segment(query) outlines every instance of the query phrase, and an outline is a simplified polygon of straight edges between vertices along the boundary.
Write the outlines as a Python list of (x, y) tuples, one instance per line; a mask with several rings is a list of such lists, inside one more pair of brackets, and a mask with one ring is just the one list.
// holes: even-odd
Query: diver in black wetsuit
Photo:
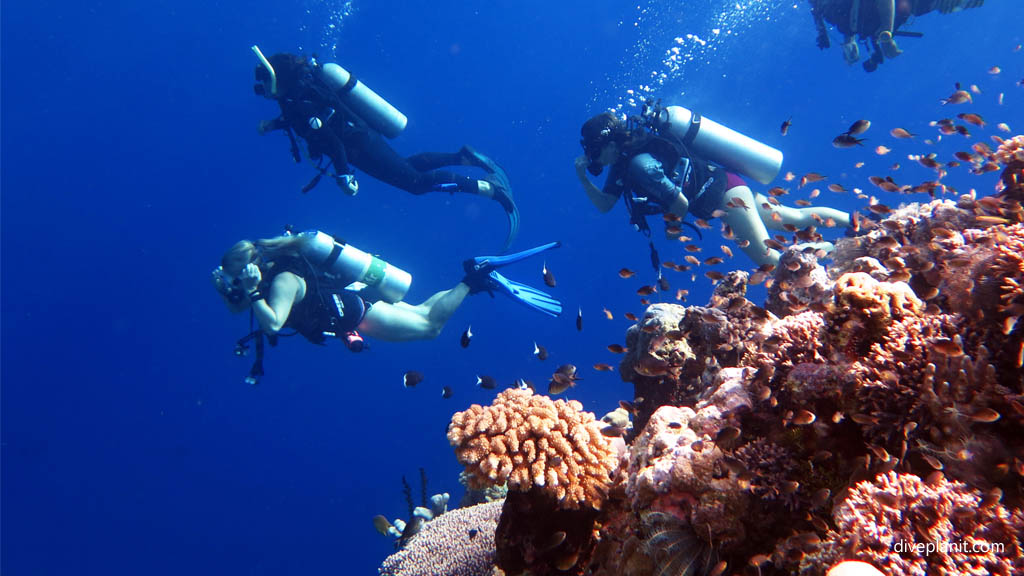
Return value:
[[(518, 231), (519, 216), (506, 173), (491, 159), (467, 146), (454, 153), (421, 153), (407, 158), (400, 155), (387, 143), (384, 136), (394, 137), (404, 128), (406, 117), (336, 64), (323, 65), (299, 55), (282, 53), (266, 58), (254, 47), (263, 64), (255, 69), (256, 93), (277, 101), (282, 114), (275, 119), (261, 122), (260, 133), (283, 129), (291, 139), (293, 158), (302, 161), (294, 135), (306, 141), (310, 158), (318, 164), (319, 174), (303, 191), (311, 189), (324, 174), (329, 174), (346, 194), (353, 195), (358, 192), (358, 183), (353, 173), (352, 166), (381, 181), (416, 195), (432, 192), (459, 192), (479, 195), (496, 200), (508, 214), (510, 226), (506, 249)], [(489, 173), (484, 179), (476, 179), (440, 168), (448, 166), (474, 166)]]
[(865, 71), (872, 73), (885, 58), (891, 59), (903, 53), (892, 37), (901, 33), (897, 31), (912, 16), (919, 16), (932, 11), (948, 13), (981, 6), (985, 0), (810, 0), (817, 33), (817, 45), (821, 50), (830, 47), (830, 40), (824, 22), (834, 25), (843, 35), (844, 41), (842, 45), (844, 60), (851, 65), (860, 59), (859, 41), (871, 46), (873, 53), (863, 64)]

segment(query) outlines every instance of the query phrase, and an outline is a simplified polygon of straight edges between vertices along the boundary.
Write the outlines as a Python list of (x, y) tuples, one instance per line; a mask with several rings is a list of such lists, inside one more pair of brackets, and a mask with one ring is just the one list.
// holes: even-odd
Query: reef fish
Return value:
[(871, 122), (868, 120), (861, 119), (854, 122), (849, 129), (846, 134), (851, 136), (855, 136), (864, 133), (871, 126)]
[(497, 388), (497, 381), (493, 377), (485, 375), (477, 375), (477, 386), (481, 387), (481, 388), (490, 390)]
[(420, 383), (424, 380), (424, 376), (421, 372), (417, 371), (409, 371), (404, 374), (403, 379), (403, 387), (408, 388), (414, 387)]
[(843, 133), (833, 139), (832, 145), (837, 148), (850, 148), (856, 146), (863, 146), (864, 139), (859, 139), (847, 133)]
[(533, 354), (537, 356), (539, 360), (546, 360), (548, 357), (548, 352), (545, 347), (534, 342), (534, 350)]
[(473, 335), (471, 331), (471, 324), (462, 334), (460, 339), (460, 343), (461, 347), (466, 348), (470, 345)]
[(543, 277), (545, 284), (549, 287), (555, 287), (557, 283), (553, 273), (546, 267), (546, 260), (542, 265), (542, 271)]

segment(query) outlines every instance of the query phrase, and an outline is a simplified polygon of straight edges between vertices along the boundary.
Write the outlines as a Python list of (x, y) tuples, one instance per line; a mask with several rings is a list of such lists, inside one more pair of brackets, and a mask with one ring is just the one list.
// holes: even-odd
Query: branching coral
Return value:
[(474, 404), (468, 410), (454, 414), (448, 430), (448, 440), (454, 446), (459, 462), (466, 466), (470, 488), (481, 488), (488, 485), (507, 483), (510, 490), (523, 491), (535, 489), (556, 499), (564, 509), (574, 509), (585, 506), (599, 509), (605, 498), (609, 485), (609, 475), (616, 463), (615, 453), (591, 413), (582, 411), (582, 405), (576, 401), (552, 400), (525, 390), (511, 389), (500, 393), (489, 408)]
[(503, 502), (497, 501), (449, 511), (425, 524), (418, 534), (401, 550), (388, 557), (381, 566), (379, 573), (383, 576), (486, 576), (493, 572), (495, 553), (495, 533)]
[(1024, 514), (1019, 510), (1010, 511), (998, 502), (983, 498), (980, 493), (959, 482), (950, 482), (938, 475), (928, 484), (915, 475), (891, 472), (879, 476), (872, 482), (861, 482), (851, 489), (848, 496), (832, 513), (837, 529), (823, 543), (821, 553), (805, 557), (802, 568), (805, 573), (820, 573), (838, 559), (855, 559), (869, 562), (890, 576), (937, 574), (989, 574), (1007, 576), (1024, 572), (1024, 551), (1021, 546), (1021, 536), (1024, 532)]

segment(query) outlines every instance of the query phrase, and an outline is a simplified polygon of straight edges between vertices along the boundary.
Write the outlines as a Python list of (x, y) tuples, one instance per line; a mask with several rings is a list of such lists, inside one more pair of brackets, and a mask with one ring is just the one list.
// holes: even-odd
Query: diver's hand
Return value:
[(249, 263), (242, 271), (239, 276), (240, 283), (245, 291), (249, 293), (256, 289), (262, 280), (261, 272), (258, 266), (254, 263)]
[(578, 177), (582, 179), (587, 179), (586, 170), (589, 163), (589, 159), (585, 156), (580, 156), (575, 159), (575, 166)]

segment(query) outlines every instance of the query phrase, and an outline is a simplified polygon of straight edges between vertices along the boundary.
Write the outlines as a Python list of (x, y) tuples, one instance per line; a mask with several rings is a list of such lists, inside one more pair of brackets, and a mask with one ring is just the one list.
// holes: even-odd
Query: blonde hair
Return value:
[(246, 265), (254, 262), (261, 266), (283, 257), (300, 257), (299, 247), (306, 238), (294, 235), (257, 240), (253, 242), (248, 240), (239, 241), (224, 254), (221, 261), (221, 265), (225, 272), (237, 276)]

